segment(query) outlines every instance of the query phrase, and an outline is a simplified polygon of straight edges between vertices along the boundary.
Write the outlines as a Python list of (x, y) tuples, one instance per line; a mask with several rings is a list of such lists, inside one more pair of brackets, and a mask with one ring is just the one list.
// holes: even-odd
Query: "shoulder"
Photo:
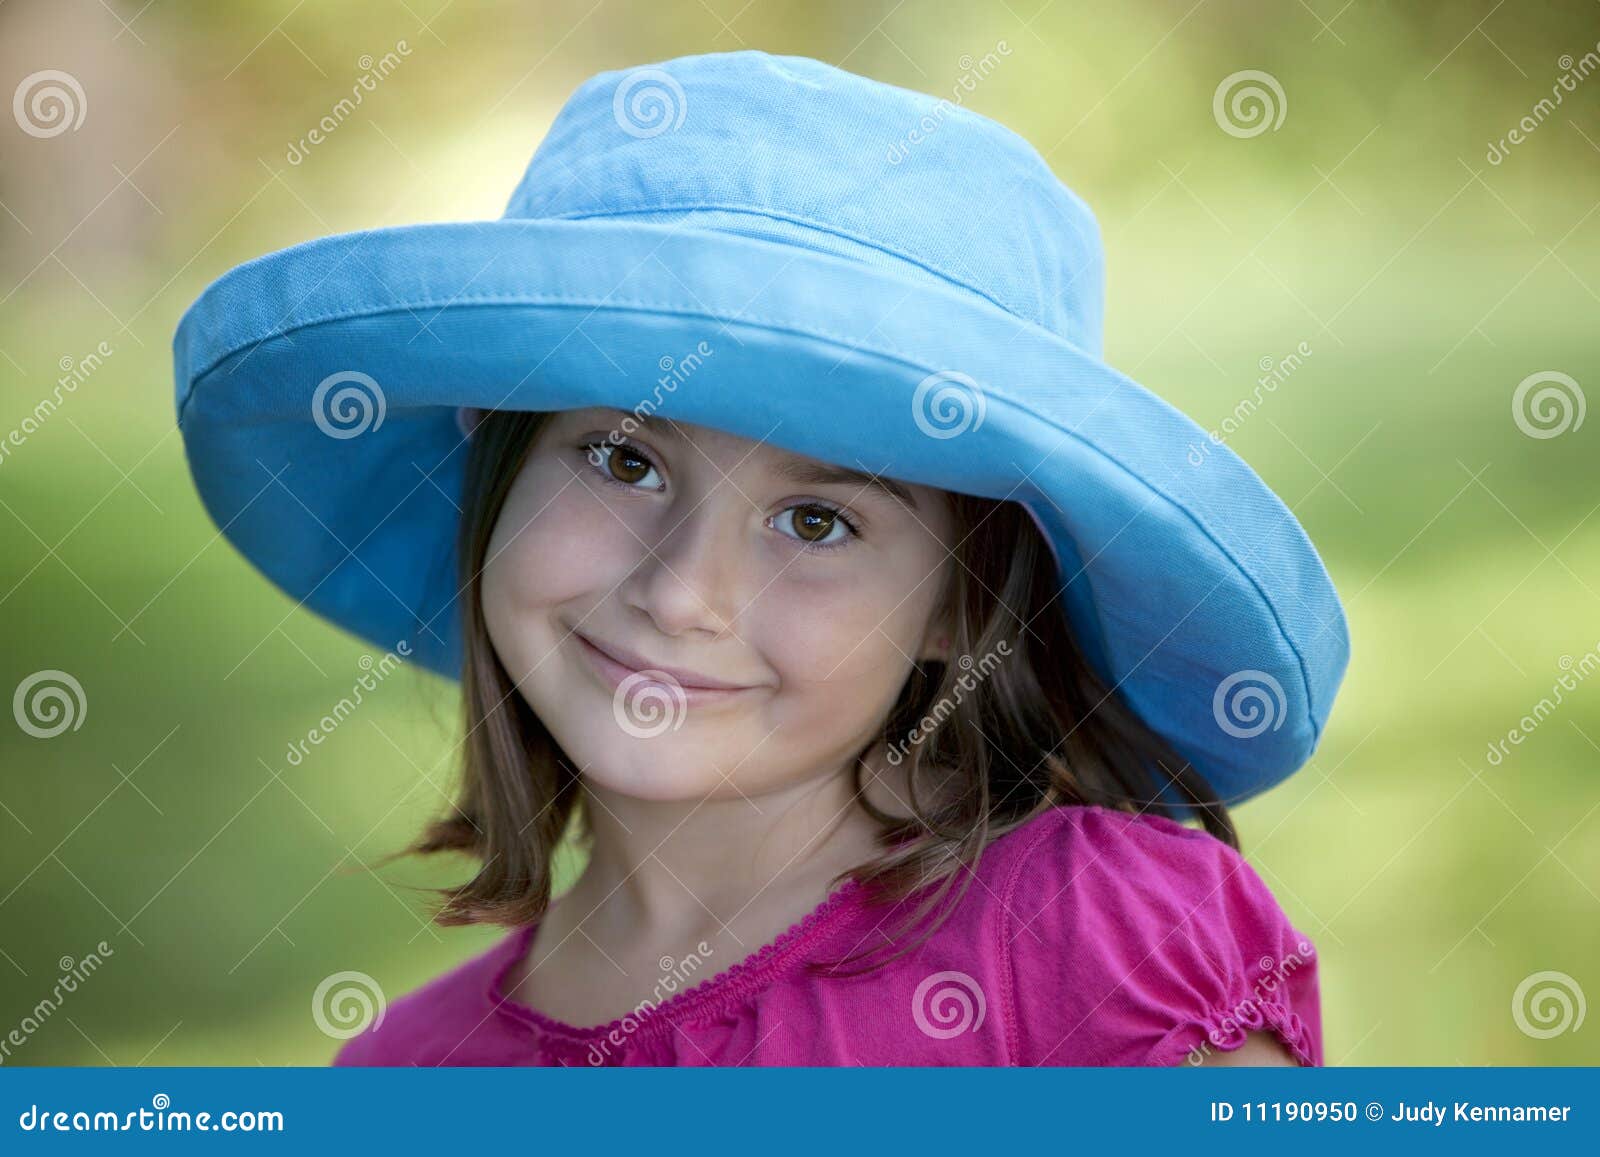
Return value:
[[(347, 1039), (331, 1063), (336, 1066), (456, 1065), (490, 1062), (476, 1060), (498, 1026), (492, 994), (501, 974), (512, 963), (524, 929), (512, 929), (490, 946), (419, 987), (391, 1001), (377, 1000), (370, 1023), (358, 1034)], [(333, 989), (323, 1001), (318, 1014), (337, 1024), (338, 989)]]
[(1029, 1064), (1171, 1064), (1244, 1045), (1252, 1028), (1275, 1030), (1302, 1064), (1321, 1064), (1315, 947), (1292, 924), (1260, 877), (1240, 853), (1210, 834), (1161, 817), (1087, 806), (1061, 807), (1030, 821), (1008, 862), (1003, 889), (1002, 947), (1015, 987), (1017, 1050)]
[(1007, 910), (1026, 925), (1053, 914), (1059, 919), (1070, 908), (1111, 904), (1127, 913), (1131, 907), (1167, 909), (1183, 900), (1195, 898), (1195, 889), (1203, 882), (1214, 888), (1242, 874), (1245, 885), (1260, 881), (1237, 851), (1210, 834), (1153, 814), (1135, 814), (1092, 805), (1058, 806), (1032, 819), (1008, 836), (1002, 883)]

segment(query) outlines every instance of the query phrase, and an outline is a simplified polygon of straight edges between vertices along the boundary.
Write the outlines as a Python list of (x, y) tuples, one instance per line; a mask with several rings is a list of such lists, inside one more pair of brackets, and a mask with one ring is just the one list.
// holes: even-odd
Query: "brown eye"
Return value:
[(613, 475), (621, 481), (633, 484), (642, 481), (649, 473), (652, 468), (651, 464), (640, 456), (623, 446), (617, 446), (612, 449), (608, 462)]
[(659, 488), (650, 484), (643, 485), (655, 472), (654, 464), (639, 451), (625, 444), (612, 444), (602, 440), (581, 446), (589, 463), (601, 475), (602, 480), (617, 486), (649, 490)]
[(825, 508), (812, 506), (798, 508), (794, 520), (794, 525), (798, 534), (808, 542), (824, 541), (837, 519), (834, 512)]
[[(842, 546), (844, 541), (856, 533), (856, 529), (840, 511), (816, 504), (801, 504), (786, 509), (773, 520), (773, 525), (784, 533), (809, 547), (826, 549)], [(783, 529), (786, 522), (792, 529)]]

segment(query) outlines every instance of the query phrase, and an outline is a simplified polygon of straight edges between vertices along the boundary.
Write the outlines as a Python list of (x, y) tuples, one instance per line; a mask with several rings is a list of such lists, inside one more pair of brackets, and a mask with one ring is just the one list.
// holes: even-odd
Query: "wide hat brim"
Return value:
[(466, 452), (457, 407), (548, 410), (601, 406), (713, 427), (820, 459), (935, 487), (1023, 503), (1050, 539), (1061, 571), (1063, 608), (1091, 664), (1159, 734), (1206, 776), (1224, 801), (1237, 803), (1286, 778), (1313, 754), (1349, 660), (1345, 613), (1324, 566), (1294, 516), (1245, 462), (1171, 405), (1069, 341), (970, 292), (805, 247), (710, 230), (621, 220), (504, 220), (400, 226), (324, 237), (240, 265), (211, 284), (185, 314), (175, 335), (176, 405), (191, 469), (206, 508), (228, 539), (293, 599), (388, 651), (404, 640), (420, 663), (454, 679), (462, 663), (454, 556)]

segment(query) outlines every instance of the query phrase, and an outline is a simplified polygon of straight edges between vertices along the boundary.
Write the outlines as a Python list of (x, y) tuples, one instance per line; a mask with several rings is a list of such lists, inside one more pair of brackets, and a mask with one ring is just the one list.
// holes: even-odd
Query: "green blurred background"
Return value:
[[(191, 487), (173, 414), (170, 339), (181, 312), (212, 279), (249, 257), (333, 232), (413, 221), (497, 217), (561, 101), (592, 72), (743, 46), (813, 56), (882, 80), (960, 100), (1026, 136), (1099, 215), (1108, 258), (1107, 357), (1213, 430), (1259, 395), (1227, 440), (1286, 500), (1309, 530), (1349, 607), (1354, 657), (1320, 751), (1298, 776), (1235, 812), (1247, 856), (1320, 951), (1328, 1064), (1591, 1064), (1600, 1061), (1600, 1022), (1576, 1026), (1577, 1000), (1600, 995), (1600, 681), (1585, 679), (1502, 761), (1487, 751), (1600, 646), (1600, 414), (1579, 422), (1576, 404), (1600, 400), (1600, 98), (1598, 5), (1345, 3), (791, 2), (178, 2), (13, 0), (0, 9), (0, 79), (7, 94), (46, 68), (77, 79), (86, 114), (76, 130), (35, 137), (16, 115), (0, 121), (0, 440), (68, 373), (85, 374), (58, 410), (0, 458), (0, 689), (7, 697), (35, 671), (65, 670), (84, 688), (80, 725), (48, 739), (0, 726), (0, 1036), (24, 1021), (66, 968), (105, 941), (114, 954), (6, 1059), (7, 1064), (323, 1064), (340, 1046), (311, 1015), (316, 985), (343, 969), (371, 974), (391, 1000), (490, 944), (499, 929), (434, 929), (414, 888), (461, 878), (463, 863), (371, 865), (443, 806), (452, 781), (453, 687), (408, 670), (391, 678), (302, 765), (288, 765), (286, 748), (355, 685), (367, 647), (292, 604), (220, 540)], [(1216, 115), (1217, 87), (1240, 70), (1263, 70), (1282, 87), (1282, 123), (1265, 131)], [(410, 52), (329, 138), (290, 164), (289, 149), (402, 39)], [(1514, 414), (1518, 383), (1551, 370), (1570, 376), (1566, 415)], [(1573, 1006), (1563, 1031), (1538, 1033), (1543, 1002), (1518, 986), (1545, 971)], [(1492, 163), (1489, 149), (1527, 116), (1534, 128)], [(1264, 393), (1261, 365), (1300, 363)], [(968, 93), (957, 87), (987, 57), (998, 63)]]

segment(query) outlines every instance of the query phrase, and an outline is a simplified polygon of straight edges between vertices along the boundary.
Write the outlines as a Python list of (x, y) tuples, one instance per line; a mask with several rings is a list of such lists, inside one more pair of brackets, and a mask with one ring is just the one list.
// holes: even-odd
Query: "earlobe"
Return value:
[(924, 647), (922, 655), (918, 658), (923, 662), (935, 661), (948, 663), (950, 642), (948, 633), (941, 631), (933, 636), (931, 642)]
[(917, 657), (917, 663), (937, 662), (948, 663), (951, 656), (954, 633), (954, 613), (948, 589), (942, 599), (931, 611), (925, 627)]

